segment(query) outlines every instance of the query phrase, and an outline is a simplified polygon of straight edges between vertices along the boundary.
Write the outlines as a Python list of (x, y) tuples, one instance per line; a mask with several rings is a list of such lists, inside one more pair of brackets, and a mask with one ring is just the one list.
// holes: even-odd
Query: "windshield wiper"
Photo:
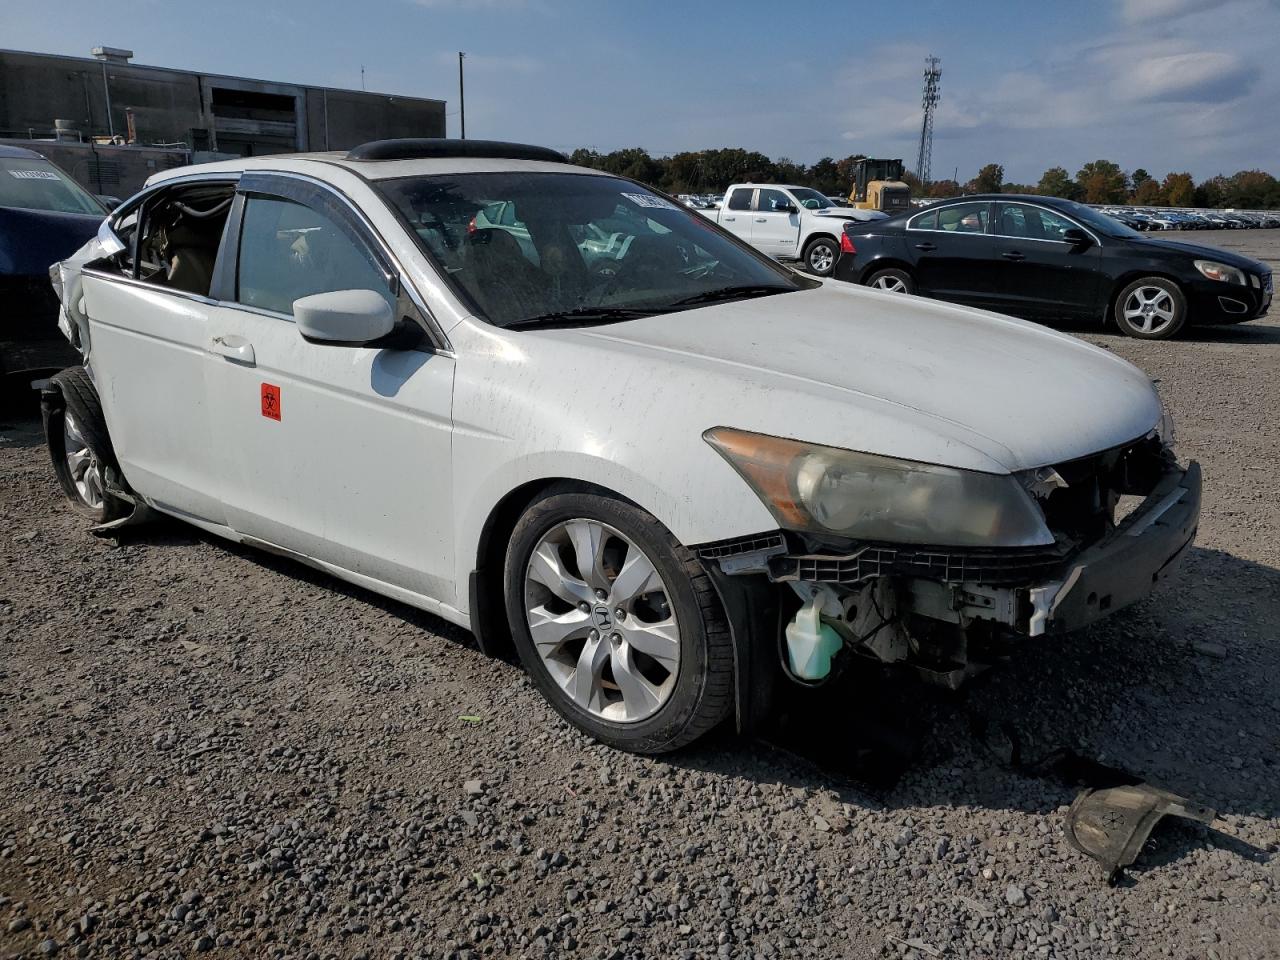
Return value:
[(659, 309), (630, 307), (599, 307), (589, 306), (562, 311), (558, 311), (517, 320), (503, 325), (507, 329), (542, 327), (562, 327), (626, 321), (650, 316), (663, 311)]
[(731, 286), (706, 291), (675, 301), (673, 305), (679, 307), (718, 302), (728, 300), (770, 295), (793, 290), (792, 287), (774, 284), (756, 284)]

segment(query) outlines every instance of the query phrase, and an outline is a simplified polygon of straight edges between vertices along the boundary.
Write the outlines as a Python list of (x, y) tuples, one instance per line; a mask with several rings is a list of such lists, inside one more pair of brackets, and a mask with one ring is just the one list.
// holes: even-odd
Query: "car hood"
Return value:
[(826, 217), (863, 222), (876, 221), (888, 218), (882, 211), (867, 210), (856, 208), (831, 207), (810, 211), (814, 216)]
[(0, 275), (31, 276), (46, 276), (51, 265), (68, 257), (88, 240), (94, 237), (104, 217), (0, 206)]
[(701, 308), (600, 327), (547, 331), (541, 335), (631, 356), (631, 365), (596, 355), (582, 362), (607, 369), (645, 369), (644, 383), (687, 393), (686, 406), (696, 410), (706, 422), (828, 445), (989, 472), (1008, 472), (1064, 462), (1125, 443), (1147, 433), (1158, 424), (1162, 410), (1151, 381), (1138, 368), (1100, 348), (1016, 319), (923, 299), (831, 282), (814, 289)]
[(1143, 237), (1139, 242), (1146, 246), (1203, 259), (1208, 259), (1258, 273), (1265, 273), (1269, 271), (1268, 267), (1256, 260), (1236, 252), (1172, 238), (1158, 239)]

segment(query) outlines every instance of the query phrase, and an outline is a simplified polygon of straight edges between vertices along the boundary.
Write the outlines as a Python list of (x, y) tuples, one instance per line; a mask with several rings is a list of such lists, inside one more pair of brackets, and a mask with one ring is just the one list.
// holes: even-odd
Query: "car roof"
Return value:
[(0, 144), (0, 157), (9, 158), (36, 159), (45, 159), (40, 153), (26, 148)]
[(347, 159), (346, 153), (344, 152), (278, 154), (178, 167), (152, 175), (147, 183), (154, 184), (195, 174), (243, 173), (253, 171), (267, 171), (304, 173), (323, 180), (335, 167), (358, 174), (364, 179), (376, 181), (407, 177), (465, 173), (523, 172), (549, 172), (608, 175), (602, 171), (566, 163), (543, 161), (469, 157), (363, 161)]

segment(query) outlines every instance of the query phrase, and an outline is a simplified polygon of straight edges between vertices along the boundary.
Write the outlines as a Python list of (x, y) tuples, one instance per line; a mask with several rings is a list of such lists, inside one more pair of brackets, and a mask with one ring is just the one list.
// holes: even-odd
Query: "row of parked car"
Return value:
[(1118, 220), (1133, 229), (1143, 231), (1278, 228), (1280, 224), (1280, 213), (1249, 213), (1210, 211), (1179, 211), (1124, 206), (1126, 207), (1097, 207), (1101, 212)]

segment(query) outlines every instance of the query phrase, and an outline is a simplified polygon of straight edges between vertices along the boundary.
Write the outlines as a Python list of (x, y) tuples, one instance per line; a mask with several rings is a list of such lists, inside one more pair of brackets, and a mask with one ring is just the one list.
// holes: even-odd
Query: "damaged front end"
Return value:
[[(777, 639), (781, 668), (797, 683), (821, 683), (858, 657), (912, 666), (929, 680), (953, 688), (992, 660), (1011, 638), (1061, 633), (1081, 628), (1148, 595), (1157, 581), (1172, 573), (1194, 539), (1200, 510), (1201, 482), (1199, 465), (1180, 466), (1158, 432), (1099, 454), (1002, 478), (905, 465), (841, 451), (834, 481), (828, 466), (821, 482), (845, 497), (861, 497), (863, 506), (839, 507), (804, 488), (806, 463), (796, 466), (792, 441), (756, 441), (754, 436), (711, 431), (708, 438), (773, 507), (786, 528), (758, 536), (704, 545), (698, 552), (723, 578), (745, 577), (786, 588)], [(890, 540), (895, 528), (909, 540), (935, 529), (956, 546)], [(824, 525), (873, 532), (869, 538), (840, 536), (821, 530)], [(799, 457), (828, 456), (822, 448), (803, 447)], [(913, 510), (923, 519), (902, 520)]]

